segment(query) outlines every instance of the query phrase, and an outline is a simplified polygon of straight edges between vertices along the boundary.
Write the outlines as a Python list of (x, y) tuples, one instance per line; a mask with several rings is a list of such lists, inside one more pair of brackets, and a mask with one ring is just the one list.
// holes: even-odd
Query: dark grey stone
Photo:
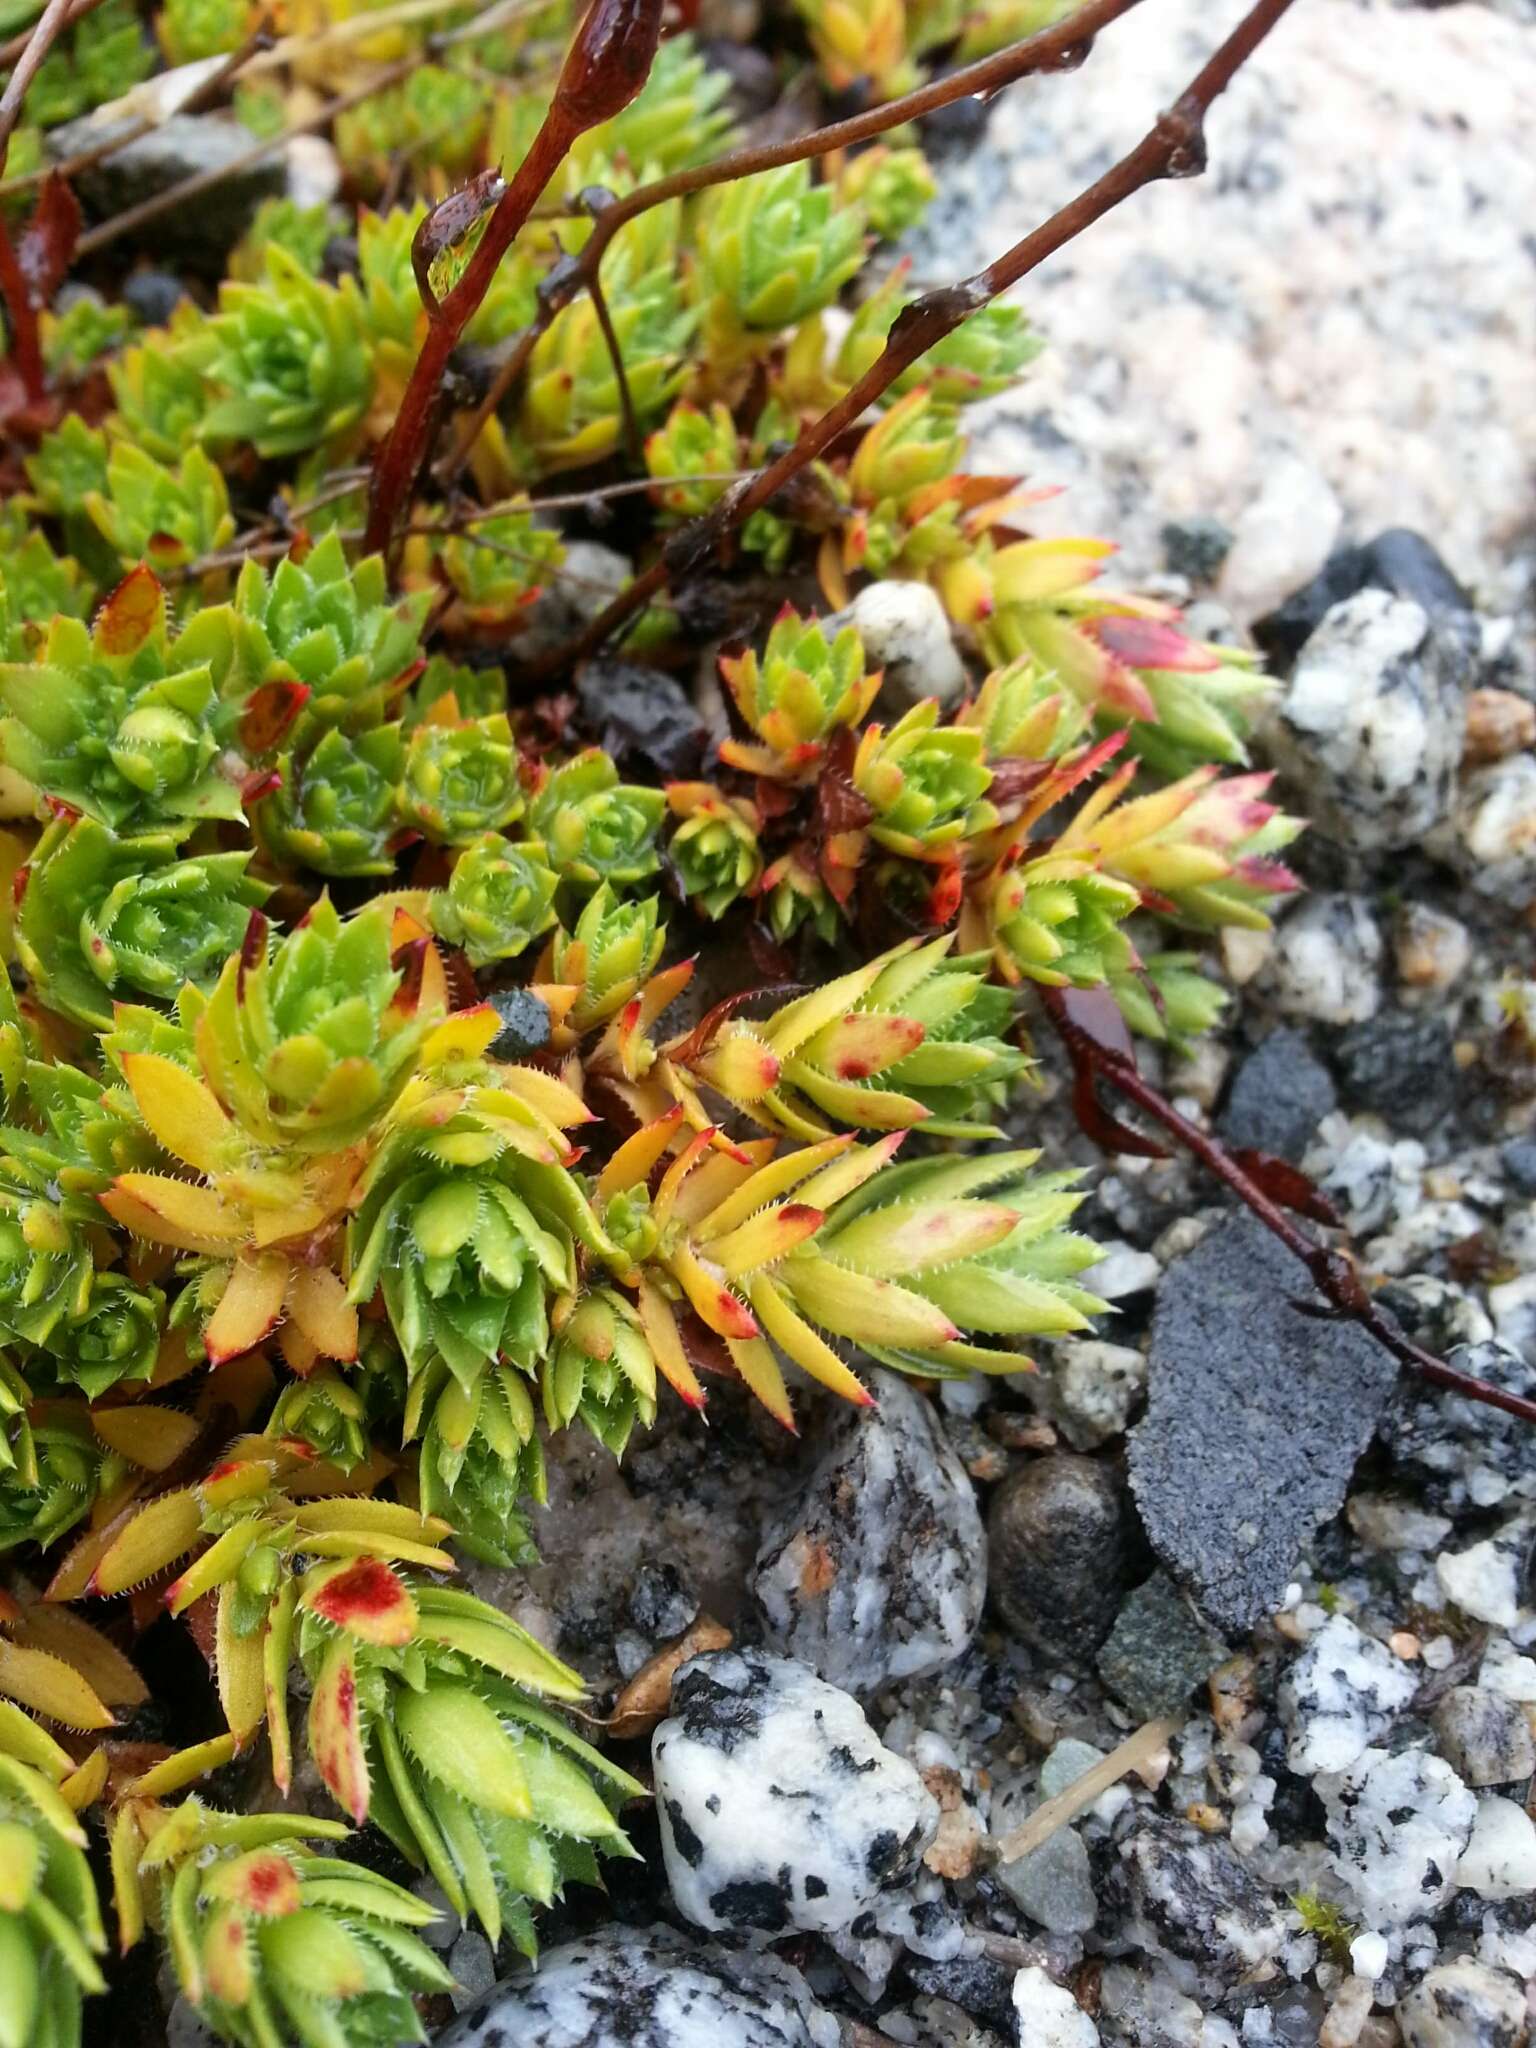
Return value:
[[(172, 208), (145, 224), (141, 241), (162, 261), (168, 256), (207, 273), (222, 275), (225, 255), (245, 231), (262, 199), (281, 195), (286, 188), (287, 170), (279, 148), (256, 163), (242, 162), (259, 139), (241, 124), (224, 116), (179, 113), (76, 174), (72, 184), (89, 218), (110, 218), (203, 172), (219, 172), (218, 180), (201, 192), (195, 205)], [(95, 148), (132, 124), (86, 116), (50, 130), (46, 146), (57, 161)]]
[(1160, 531), (1168, 569), (1197, 583), (1213, 582), (1233, 544), (1235, 534), (1221, 520), (1205, 515), (1197, 515), (1187, 519), (1168, 521)]
[(1227, 1645), (1193, 1609), (1188, 1599), (1165, 1573), (1159, 1572), (1128, 1596), (1097, 1659), (1097, 1670), (1107, 1689), (1140, 1721), (1181, 1711), (1192, 1692), (1228, 1654)]
[(727, 1938), (700, 1940), (659, 1925), (642, 1931), (613, 1925), (598, 1934), (548, 1950), (537, 1966), (497, 1985), (439, 2037), (438, 2048), (724, 2048), (835, 2048), (839, 2035), (836, 2023), (817, 2003), (799, 1973), (774, 1957)]
[(501, 1021), (501, 1027), (488, 1050), (492, 1058), (508, 1062), (519, 1060), (543, 1048), (548, 1042), (550, 1030), (550, 1012), (542, 997), (525, 988), (492, 991), (489, 1000)]
[(1238, 1069), (1219, 1120), (1219, 1132), (1230, 1146), (1261, 1150), (1292, 1161), (1299, 1161), (1323, 1117), (1334, 1109), (1338, 1098), (1328, 1069), (1313, 1053), (1303, 1033), (1283, 1027), (1272, 1032)]
[(1501, 1163), (1517, 1191), (1523, 1195), (1536, 1195), (1536, 1139), (1519, 1138), (1508, 1141), (1501, 1150)]
[(1219, 1627), (1242, 1631), (1275, 1610), (1310, 1533), (1341, 1507), (1356, 1461), (1368, 1443), (1396, 1382), (1396, 1365), (1389, 1353), (1357, 1325), (1304, 1312), (1311, 1285), (1301, 1265), (1255, 1220), (1243, 1215), (1208, 1235), (1194, 1251), (1167, 1268), (1150, 1331), (1148, 1411), (1129, 1436), (1131, 1486), (1149, 1537), (1160, 1559)]
[(1155, 1952), (1162, 1947), (1227, 1986), (1252, 1973), (1278, 1951), (1289, 1934), (1281, 1899), (1257, 1881), (1230, 1845), (1185, 1823), (1148, 1814), (1121, 1843), (1121, 1880), (1144, 1945)]
[(1056, 1452), (1017, 1468), (995, 1491), (989, 1516), (990, 1590), (995, 1607), (1010, 1630), (1049, 1655), (1079, 1666), (1089, 1661), (1110, 1631), (1128, 1580), (1125, 1502), (1108, 1467), (1087, 1457)]
[(667, 672), (622, 659), (597, 658), (585, 663), (577, 675), (577, 692), (586, 723), (626, 776), (643, 772), (666, 779), (686, 778), (700, 772), (707, 735), (702, 719), (682, 685)]
[(1287, 668), (1331, 607), (1365, 588), (1378, 588), (1418, 602), (1426, 611), (1465, 616), (1471, 613), (1468, 597), (1431, 543), (1409, 529), (1387, 529), (1368, 544), (1341, 547), (1332, 553), (1316, 576), (1253, 625), (1253, 636), (1273, 667)]
[(1346, 1108), (1374, 1111), (1403, 1133), (1425, 1136), (1455, 1107), (1460, 1091), (1459, 1072), (1454, 1062), (1452, 1033), (1442, 1017), (1390, 1009), (1344, 1031), (1335, 1048), (1334, 1059)]
[(151, 268), (135, 270), (125, 281), (122, 290), (122, 300), (138, 321), (147, 326), (162, 326), (168, 323), (177, 306), (186, 295), (185, 285), (182, 279), (169, 272)]

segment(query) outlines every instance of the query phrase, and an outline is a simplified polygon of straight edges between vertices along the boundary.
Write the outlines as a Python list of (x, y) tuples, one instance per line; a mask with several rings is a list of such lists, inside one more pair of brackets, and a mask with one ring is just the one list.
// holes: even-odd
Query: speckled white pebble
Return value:
[(1278, 1691), (1279, 1714), (1288, 1731), (1287, 1758), (1291, 1770), (1301, 1776), (1346, 1771), (1385, 1731), (1416, 1690), (1417, 1678), (1386, 1646), (1365, 1635), (1348, 1617), (1338, 1613), (1326, 1621), (1287, 1670)]
[(1094, 2023), (1065, 1988), (1055, 1983), (1042, 1968), (1031, 1966), (1016, 1972), (1011, 1996), (1018, 2019), (1019, 2039), (1030, 2048), (1097, 2048), (1101, 2037)]
[(673, 1681), (670, 1715), (652, 1740), (655, 1785), (667, 1873), (677, 1907), (688, 1919), (705, 1928), (845, 1930), (886, 1892), (908, 1881), (937, 1829), (938, 1806), (911, 1764), (883, 1746), (855, 1700), (796, 1662), (755, 1651), (713, 1653), (686, 1663)]

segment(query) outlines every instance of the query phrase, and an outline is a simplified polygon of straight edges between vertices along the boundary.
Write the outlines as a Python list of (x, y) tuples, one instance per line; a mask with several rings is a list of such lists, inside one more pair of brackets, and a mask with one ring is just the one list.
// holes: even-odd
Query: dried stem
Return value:
[(1030, 73), (1073, 66), (1085, 56), (1096, 33), (1130, 11), (1141, 0), (1088, 0), (1072, 16), (1002, 51), (865, 112), (781, 142), (737, 149), (709, 164), (686, 169), (640, 187), (622, 199), (613, 199), (596, 214), (593, 231), (557, 292), (547, 296), (465, 428), (440, 474), (440, 481), (449, 486), (460, 476), (478, 436), (524, 369), (538, 338), (564, 306), (598, 278), (603, 256), (619, 231), (637, 216), (671, 200), (758, 173), (834, 153), (967, 97), (989, 96)]
[[(45, 377), (33, 291), (4, 220), (0, 216), (0, 291), (9, 315), (15, 367), (29, 402), (38, 403), (45, 394)], [(21, 115), (27, 91), (48, 53), (70, 19), (71, 0), (50, 0), (31, 31), (0, 98), (0, 173), (4, 168), (13, 134)]]
[(1033, 1852), (1059, 1828), (1070, 1823), (1123, 1777), (1146, 1766), (1182, 1727), (1182, 1717), (1164, 1717), (1144, 1724), (1062, 1791), (1039, 1806), (1020, 1827), (998, 1842), (1000, 1861), (1012, 1863)]
[[(24, 53), (36, 27), (35, 23), (32, 28), (21, 30), (0, 47), (0, 68), (12, 65)], [(71, 26), (103, 4), (105, 0), (71, 0), (71, 4), (67, 10), (63, 26)]]
[[(504, 254), (579, 135), (622, 110), (646, 81), (659, 39), (663, 0), (593, 0), (564, 64), (547, 113), (531, 147), (501, 195), (461, 276), (441, 301), (431, 302), (427, 292), (428, 328), (390, 434), (380, 448), (374, 469), (365, 544), (369, 552), (387, 550), (405, 513), (430, 442), (440, 406), (442, 381), (454, 348), (486, 295)], [(427, 216), (416, 236), (412, 251), (419, 281), (425, 268), (421, 253), (434, 245), (441, 230), (442, 208)]]
[(671, 582), (672, 575), (701, 563), (883, 396), (901, 374), (965, 320), (1146, 185), (1164, 178), (1198, 175), (1205, 167), (1204, 118), (1210, 106), (1293, 0), (1257, 0), (1249, 13), (1206, 63), (1171, 109), (1160, 115), (1145, 137), (1093, 184), (985, 268), (969, 278), (929, 293), (904, 309), (893, 324), (882, 353), (849, 392), (803, 431), (791, 448), (674, 538), (660, 557), (598, 616), (579, 640), (555, 652), (542, 667), (549, 670), (590, 653)]
[(69, 22), (73, 0), (48, 0), (48, 4), (32, 30), (0, 97), (0, 171), (4, 166), (12, 134), (19, 121), (27, 91), (52, 46)]
[(1133, 1054), (1095, 1029), (1082, 995), (1071, 990), (1045, 989), (1040, 992), (1047, 1013), (1072, 1058), (1081, 1088), (1100, 1081), (1140, 1108), (1223, 1183), (1306, 1268), (1315, 1286), (1337, 1314), (1360, 1325), (1409, 1369), (1432, 1384), (1536, 1423), (1536, 1403), (1455, 1369), (1407, 1337), (1372, 1301), (1352, 1260), (1344, 1252), (1310, 1238), (1287, 1211), (1221, 1142), (1187, 1118), (1138, 1071)]
[(613, 367), (622, 421), (626, 450), (634, 467), (644, 467), (644, 449), (619, 341), (614, 328), (606, 296), (600, 284), (598, 276), (594, 273), (588, 284), (589, 295)]
[[(68, 180), (112, 156), (160, 126), (163, 116), (144, 116), (100, 141), (53, 166), (45, 166), (0, 181), (0, 198), (31, 188), (55, 174)], [(238, 49), (228, 55), (176, 110), (181, 113), (195, 113), (208, 107), (230, 81), (246, 68), (259, 53), (270, 48), (270, 16), (265, 16)]]
[(180, 209), (226, 179), (282, 151), (291, 138), (324, 128), (338, 115), (404, 79), (419, 63), (421, 57), (411, 54), (377, 73), (365, 84), (324, 104), (316, 113), (257, 144), (243, 154), (219, 166), (199, 172), (115, 216), (87, 232), (78, 243), (78, 255), (88, 255), (165, 214)]

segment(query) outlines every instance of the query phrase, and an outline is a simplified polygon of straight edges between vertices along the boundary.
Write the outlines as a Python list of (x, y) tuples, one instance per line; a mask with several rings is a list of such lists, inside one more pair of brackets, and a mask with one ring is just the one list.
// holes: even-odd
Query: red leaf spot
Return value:
[[(364, 1618), (372, 1618), (395, 1612), (406, 1599), (401, 1585), (387, 1565), (377, 1558), (363, 1558), (329, 1580), (313, 1595), (313, 1609), (321, 1618), (339, 1626), (347, 1626)], [(349, 1678), (343, 1681), (344, 1687), (351, 1687)]]

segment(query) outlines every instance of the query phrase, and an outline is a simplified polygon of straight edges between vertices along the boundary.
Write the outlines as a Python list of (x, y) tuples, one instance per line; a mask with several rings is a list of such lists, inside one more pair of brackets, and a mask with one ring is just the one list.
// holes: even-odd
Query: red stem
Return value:
[(1102, 1081), (1144, 1111), (1222, 1182), (1306, 1268), (1318, 1290), (1339, 1314), (1359, 1324), (1406, 1366), (1430, 1382), (1529, 1422), (1536, 1422), (1536, 1402), (1455, 1369), (1407, 1337), (1371, 1300), (1354, 1265), (1344, 1252), (1311, 1240), (1219, 1141), (1180, 1113), (1137, 1069), (1133, 1059), (1083, 1028), (1071, 1015), (1070, 992), (1047, 988), (1040, 990), (1044, 1008), (1068, 1050), (1079, 1076)]

